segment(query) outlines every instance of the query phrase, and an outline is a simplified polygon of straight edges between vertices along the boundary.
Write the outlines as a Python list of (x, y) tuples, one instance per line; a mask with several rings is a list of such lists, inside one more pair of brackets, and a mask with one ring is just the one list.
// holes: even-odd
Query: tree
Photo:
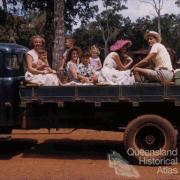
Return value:
[[(104, 0), (103, 3), (103, 5), (105, 9), (101, 14), (97, 15), (96, 19), (98, 26), (99, 29), (101, 30), (102, 38), (104, 42), (104, 56), (106, 56), (108, 52), (108, 45), (111, 39), (115, 37), (118, 33), (118, 29), (117, 24), (116, 25), (113, 21), (114, 18), (115, 20), (119, 18), (118, 12), (124, 9), (128, 9), (127, 8), (123, 3), (122, 5), (123, 1), (125, 3), (128, 1), (126, 0)], [(111, 25), (110, 23), (111, 21)]]
[[(96, 0), (88, 0), (90, 1), (82, 0), (67, 0), (60, 2), (62, 7), (62, 3), (64, 3), (63, 7), (63, 15), (61, 12), (61, 15), (57, 13), (58, 11), (62, 12), (61, 9), (55, 9), (56, 7), (62, 8), (57, 4), (60, 1), (50, 0), (9, 0), (19, 2), (23, 5), (23, 9), (28, 12), (35, 12), (41, 14), (45, 14), (45, 21), (44, 30), (43, 34), (44, 34), (46, 40), (46, 44), (50, 61), (50, 64), (53, 60), (52, 53), (53, 51), (54, 53), (55, 62), (52, 63), (53, 67), (58, 65), (57, 58), (62, 56), (62, 50), (63, 50), (64, 46), (63, 41), (64, 43), (64, 31), (71, 31), (73, 25), (78, 23), (81, 19), (82, 23), (83, 23), (94, 16), (95, 12), (99, 11), (98, 10), (97, 5), (93, 5), (92, 2), (98, 1)], [(57, 46), (58, 45), (53, 45), (54, 41), (54, 39), (58, 41), (54, 42), (56, 43), (60, 42), (60, 38), (61, 40), (61, 48), (63, 48), (59, 51), (57, 52), (57, 49), (54, 52), (53, 47), (57, 48)], [(59, 19), (60, 18), (61, 24), (59, 24), (59, 20), (58, 21), (56, 17), (57, 15)], [(56, 14), (54, 17), (54, 10), (56, 11)], [(60, 28), (62, 28), (62, 32), (59, 31)], [(61, 19), (60, 16), (64, 16)], [(60, 34), (63, 37), (59, 37)], [(59, 55), (57, 54), (59, 52)], [(65, 30), (64, 28), (65, 25)], [(53, 29), (56, 28), (58, 29)], [(58, 58), (61, 59), (63, 58)]]
[(158, 32), (161, 36), (161, 10), (163, 9), (164, 1), (165, 0), (140, 0), (140, 2), (146, 3), (151, 5), (154, 9), (157, 15), (158, 27)]
[(2, 0), (3, 8), (4, 11), (7, 12), (7, 4), (6, 0)]
[(54, 3), (54, 30), (55, 34), (54, 43), (54, 51), (53, 56), (54, 54), (53, 68), (57, 70), (58, 70), (60, 66), (60, 58), (61, 60), (63, 55), (64, 49), (64, 0), (56, 0), (56, 3)]

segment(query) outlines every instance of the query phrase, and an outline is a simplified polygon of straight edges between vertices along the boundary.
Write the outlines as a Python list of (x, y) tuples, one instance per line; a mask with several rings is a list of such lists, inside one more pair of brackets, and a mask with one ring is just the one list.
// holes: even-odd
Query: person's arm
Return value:
[(70, 49), (66, 49), (64, 53), (63, 54), (62, 60), (59, 61), (61, 62), (60, 65), (59, 70), (62, 71), (63, 71), (65, 67), (65, 63), (66, 63), (69, 50)]
[(64, 70), (64, 66), (65, 62), (64, 56), (61, 61), (61, 62), (59, 70)]
[(77, 72), (73, 64), (71, 62), (69, 69), (69, 70), (71, 73), (74, 79), (77, 80), (79, 79), (78, 76)]
[(148, 64), (152, 59), (156, 57), (157, 53), (151, 53), (149, 54), (143, 59), (139, 62), (133, 66), (131, 70), (135, 69), (137, 67), (141, 67)]
[(98, 66), (97, 70), (100, 70), (102, 68), (102, 64), (100, 58), (98, 60)]
[(126, 59), (127, 57), (126, 61), (127, 59), (127, 64), (124, 65), (125, 69), (128, 69), (133, 62), (133, 59), (131, 57), (127, 56)]
[(37, 69), (32, 66), (32, 56), (28, 54), (26, 55), (27, 67), (28, 71), (32, 73), (33, 74), (45, 74), (48, 72), (40, 70)]
[(125, 70), (125, 67), (122, 63), (118, 54), (113, 54), (112, 59), (113, 57), (113, 59), (117, 65), (117, 69), (120, 70)]

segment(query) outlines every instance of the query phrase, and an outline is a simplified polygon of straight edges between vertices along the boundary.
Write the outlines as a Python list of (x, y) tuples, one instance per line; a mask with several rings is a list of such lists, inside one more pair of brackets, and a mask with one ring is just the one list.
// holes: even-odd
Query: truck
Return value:
[(131, 150), (135, 152), (146, 152), (146, 154), (140, 153), (134, 153), (133, 160), (138, 161), (142, 158), (146, 160), (161, 160), (170, 156), (166, 153), (152, 153), (152, 151), (167, 152), (175, 150), (177, 145), (178, 133), (180, 126), (180, 86), (175, 83), (164, 84), (156, 83), (136, 83), (133, 85), (101, 85), (79, 86), (36, 86), (25, 82), (24, 75), (26, 70), (25, 65), (25, 53), (29, 50), (25, 47), (20, 45), (8, 43), (0, 43), (0, 134), (11, 134), (13, 129), (36, 129), (45, 128), (49, 129), (54, 128), (58, 129), (61, 128), (87, 129), (124, 132), (124, 144), (126, 151)]

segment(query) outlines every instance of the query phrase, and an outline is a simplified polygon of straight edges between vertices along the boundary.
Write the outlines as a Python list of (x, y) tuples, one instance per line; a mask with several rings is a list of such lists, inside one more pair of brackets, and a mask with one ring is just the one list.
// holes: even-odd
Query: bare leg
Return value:
[(144, 80), (144, 76), (146, 76), (146, 73), (144, 73), (144, 69), (140, 68), (136, 67), (138, 68), (135, 68), (133, 72), (135, 79), (136, 82), (143, 82)]
[(138, 82), (140, 77), (142, 83), (142, 76), (149, 78), (147, 79), (157, 80), (157, 72), (151, 69), (142, 68), (136, 67), (134, 70), (134, 72), (135, 78)]

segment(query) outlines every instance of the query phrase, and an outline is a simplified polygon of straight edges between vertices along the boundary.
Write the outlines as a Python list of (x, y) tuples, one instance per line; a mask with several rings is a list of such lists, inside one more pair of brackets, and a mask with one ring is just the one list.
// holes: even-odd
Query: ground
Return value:
[[(58, 131), (52, 129), (50, 135), (48, 130), (42, 129), (40, 130), (28, 130), (24, 131), (20, 130), (14, 130), (11, 140), (5, 141), (0, 141), (0, 180), (72, 180), (97, 180), (136, 179), (144, 179), (148, 180), (155, 179), (170, 180), (180, 179), (180, 159), (178, 156), (178, 163), (173, 166), (161, 166), (155, 167), (135, 165), (127, 165), (127, 161), (131, 160), (126, 155), (123, 144), (123, 133), (88, 130), (79, 130), (73, 131), (73, 129), (62, 129)], [(109, 159), (113, 153), (119, 158), (116, 162), (113, 158)]]

